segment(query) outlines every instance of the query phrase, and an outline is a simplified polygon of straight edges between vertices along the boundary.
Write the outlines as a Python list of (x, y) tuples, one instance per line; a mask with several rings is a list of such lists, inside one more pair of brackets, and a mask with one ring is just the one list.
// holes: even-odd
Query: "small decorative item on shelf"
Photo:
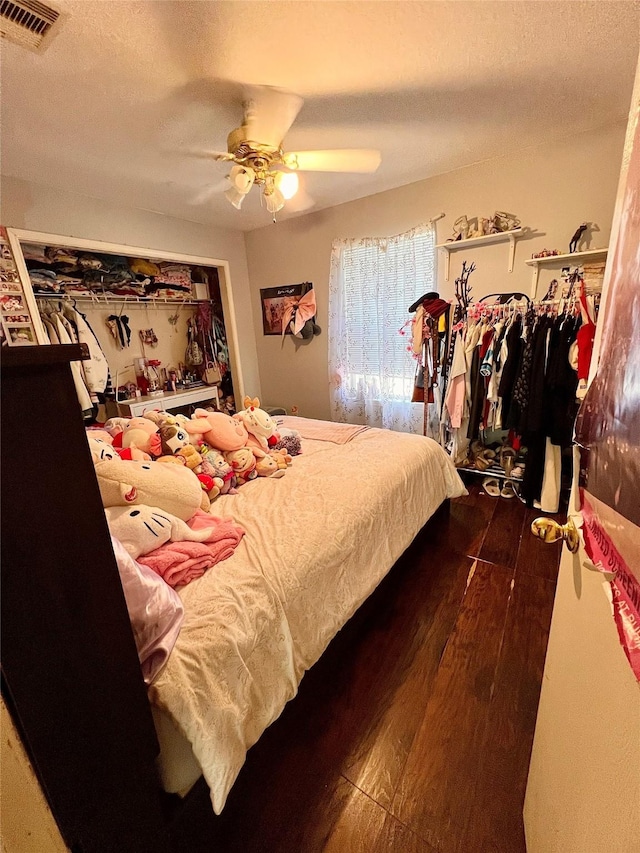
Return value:
[(470, 219), (465, 215), (461, 216), (453, 223), (453, 235), (445, 242), (454, 242), (516, 230), (521, 227), (520, 220), (513, 214), (497, 210), (490, 218), (474, 217)]
[(464, 215), (458, 218), (454, 223), (453, 230), (453, 236), (449, 238), (449, 242), (455, 242), (455, 241), (468, 239), (470, 225), (467, 217)]
[(545, 248), (539, 252), (532, 254), (532, 259), (536, 259), (550, 257), (558, 256), (561, 254), (560, 250), (554, 249), (547, 249)]
[(489, 233), (497, 233), (515, 230), (521, 227), (521, 222), (515, 215), (507, 212), (500, 211), (496, 211), (493, 216), (491, 222), (495, 230), (490, 231)]
[(578, 246), (584, 233), (588, 230), (590, 222), (583, 222), (576, 230), (570, 242), (569, 247), (569, 253), (572, 254), (578, 251)]

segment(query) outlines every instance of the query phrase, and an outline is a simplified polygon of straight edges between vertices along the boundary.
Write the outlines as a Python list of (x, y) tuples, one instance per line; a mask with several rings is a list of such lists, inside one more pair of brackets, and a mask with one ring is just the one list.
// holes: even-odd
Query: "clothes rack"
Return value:
[[(586, 382), (597, 313), (598, 293), (587, 293), (579, 272), (566, 277), (565, 287), (569, 289), (557, 298), (534, 301), (524, 294), (490, 294), (466, 306), (465, 317), (452, 328), (451, 359), (441, 413), (441, 441), (449, 451), (458, 467), (486, 477), (521, 480), (523, 497), (529, 505), (542, 501), (542, 510), (556, 512), (561, 483), (562, 449), (570, 447), (581, 384)], [(495, 451), (503, 451), (507, 447), (527, 456), (523, 474), (513, 477), (505, 467), (501, 473)]]

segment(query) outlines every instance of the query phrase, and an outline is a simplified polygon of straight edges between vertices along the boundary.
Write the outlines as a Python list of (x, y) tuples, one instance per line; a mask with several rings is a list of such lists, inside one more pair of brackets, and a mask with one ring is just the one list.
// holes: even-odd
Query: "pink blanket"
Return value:
[(345, 424), (291, 416), (280, 416), (275, 418), (277, 425), (292, 429), (297, 430), (302, 438), (332, 442), (336, 444), (345, 444), (361, 433), (370, 428), (364, 425)]
[(182, 586), (203, 575), (205, 571), (217, 563), (231, 556), (244, 534), (244, 530), (229, 519), (216, 518), (199, 510), (188, 523), (191, 528), (196, 530), (211, 527), (211, 534), (205, 542), (171, 541), (163, 545), (146, 555), (140, 557), (137, 561), (147, 566), (159, 575), (172, 587)]

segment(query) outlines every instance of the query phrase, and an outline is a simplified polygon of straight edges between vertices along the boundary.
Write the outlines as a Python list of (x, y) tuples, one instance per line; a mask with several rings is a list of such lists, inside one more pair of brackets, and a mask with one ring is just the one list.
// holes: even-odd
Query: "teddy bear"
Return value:
[(292, 456), (283, 448), (275, 450), (270, 450), (268, 455), (272, 457), (276, 460), (279, 469), (285, 470), (292, 465)]
[(190, 519), (198, 509), (210, 504), (208, 497), (203, 491), (199, 482), (192, 472), (181, 464), (162, 464), (152, 461), (147, 462), (125, 461), (118, 458), (98, 462), (95, 467), (99, 487), (104, 507), (117, 506), (145, 505), (156, 507), (186, 521)]
[(260, 402), (258, 398), (245, 397), (243, 402), (245, 409), (237, 413), (234, 418), (241, 421), (249, 435), (246, 444), (250, 446), (259, 446), (262, 450), (267, 451), (269, 447), (269, 439), (273, 436), (276, 431), (276, 425), (274, 420), (270, 417), (266, 411), (260, 408)]
[(174, 455), (183, 460), (186, 467), (195, 472), (200, 473), (198, 469), (202, 462), (203, 458), (196, 448), (191, 444), (186, 444), (177, 450)]

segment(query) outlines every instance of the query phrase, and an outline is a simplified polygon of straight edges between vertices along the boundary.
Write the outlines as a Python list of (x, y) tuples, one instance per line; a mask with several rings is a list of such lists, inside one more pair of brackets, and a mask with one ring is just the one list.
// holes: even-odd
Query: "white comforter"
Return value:
[(152, 701), (170, 717), (190, 743), (210, 788), (213, 807), (218, 815), (245, 760), (246, 751), (281, 713), (287, 701), (293, 697), (305, 671), (315, 663), (335, 634), (369, 595), (444, 499), (464, 494), (464, 487), (447, 454), (431, 439), (370, 428), (343, 445), (303, 439), (303, 454), (295, 458), (284, 479), (259, 479), (242, 486), (238, 495), (219, 498), (212, 509), (216, 515), (228, 515), (246, 528), (246, 535), (234, 555), (180, 591), (186, 612), (181, 632), (167, 665), (150, 689)]

